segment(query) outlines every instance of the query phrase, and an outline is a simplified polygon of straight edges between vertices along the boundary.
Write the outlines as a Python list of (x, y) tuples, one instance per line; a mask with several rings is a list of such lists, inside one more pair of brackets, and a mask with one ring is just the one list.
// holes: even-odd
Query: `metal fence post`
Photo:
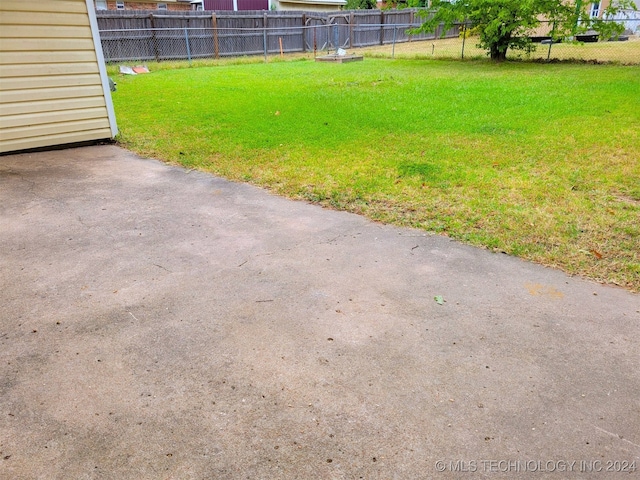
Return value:
[(394, 25), (393, 30), (393, 34), (392, 53), (392, 58), (395, 58), (395, 53), (396, 35), (397, 27), (398, 26)]
[(326, 43), (325, 41), (326, 48), (321, 49), (326, 51), (329, 52), (331, 48), (331, 43), (332, 39), (331, 38), (332, 24), (327, 24), (326, 27)]
[(463, 33), (462, 31), (463, 36), (462, 49), (461, 55), (461, 59), (464, 59), (465, 42), (466, 38), (466, 24), (467, 23), (463, 24)]
[(353, 26), (355, 21), (355, 15), (353, 11), (350, 12), (349, 21), (349, 48), (353, 48), (354, 38), (354, 30)]
[[(413, 9), (410, 13), (410, 19), (409, 23), (413, 26), (415, 22), (415, 13)], [(411, 42), (413, 37), (412, 35), (408, 35), (408, 42)]]
[(269, 25), (269, 20), (267, 16), (267, 12), (262, 13), (262, 25), (264, 28), (264, 58), (265, 64), (267, 61), (267, 55), (269, 52), (269, 48), (267, 36), (267, 28)]
[(555, 27), (555, 21), (551, 32), (551, 39), (549, 45), (548, 53), (547, 58), (547, 62), (551, 60), (550, 59), (551, 49), (554, 41)]
[(303, 13), (302, 16), (302, 52), (306, 52), (307, 51), (306, 44), (306, 28), (305, 28), (307, 24), (306, 21), (306, 14)]
[(152, 44), (154, 55), (156, 62), (159, 62), (159, 52), (158, 41), (156, 36), (155, 19), (152, 13), (149, 14), (152, 34)]
[(189, 42), (188, 31), (187, 27), (185, 27), (184, 30), (186, 46), (188, 61), (189, 61), (189, 65), (191, 65), (191, 55)]
[(263, 38), (264, 58), (266, 64), (267, 62), (267, 31), (266, 27), (263, 26)]

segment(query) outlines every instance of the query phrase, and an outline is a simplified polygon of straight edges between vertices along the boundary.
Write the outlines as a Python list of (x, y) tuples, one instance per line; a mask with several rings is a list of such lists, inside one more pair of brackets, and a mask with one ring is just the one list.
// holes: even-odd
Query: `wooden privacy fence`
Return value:
[[(441, 33), (409, 35), (408, 30), (420, 26), (421, 20), (414, 9), (384, 11), (374, 10), (343, 11), (326, 13), (312, 12), (269, 11), (217, 12), (167, 12), (160, 14), (145, 12), (98, 12), (97, 16), (104, 56), (107, 62), (117, 62), (131, 60), (168, 60), (200, 58), (214, 58), (249, 55), (332, 50), (339, 48), (352, 48), (438, 38)], [(445, 33), (445, 37), (458, 37), (460, 28), (455, 27)]]

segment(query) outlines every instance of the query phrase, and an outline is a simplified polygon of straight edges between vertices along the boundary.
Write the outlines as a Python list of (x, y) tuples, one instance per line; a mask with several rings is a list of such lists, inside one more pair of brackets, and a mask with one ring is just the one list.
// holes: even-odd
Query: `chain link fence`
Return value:
[[(355, 49), (374, 46), (389, 45), (394, 46), (399, 43), (437, 38), (434, 34), (425, 34), (413, 35), (409, 34), (410, 29), (417, 28), (419, 24), (388, 25), (384, 24), (361, 24), (356, 26), (345, 24), (324, 24), (309, 26), (270, 28), (186, 28), (122, 29), (100, 31), (101, 41), (106, 62), (187, 60), (200, 58), (223, 58), (258, 55), (268, 56), (273, 54), (334, 52), (340, 49)], [(459, 36), (457, 27), (448, 32), (448, 38)]]
[[(412, 30), (419, 27), (420, 23), (383, 24), (369, 23), (319, 23), (288, 27), (231, 28), (134, 28), (101, 30), (100, 34), (105, 60), (110, 63), (143, 62), (156, 61), (233, 58), (251, 56), (263, 56), (266, 62), (270, 56), (292, 54), (323, 55), (343, 49), (350, 53), (381, 57), (472, 58), (486, 57), (486, 51), (477, 47), (478, 39), (462, 23), (445, 32), (439, 31), (432, 34), (413, 34)], [(618, 38), (601, 39), (593, 32), (571, 38), (553, 39), (548, 35), (553, 25), (543, 25), (531, 34), (531, 48), (524, 50), (509, 50), (508, 59), (544, 60), (548, 61), (571, 60), (640, 64), (640, 19), (625, 20), (626, 32)]]
[[(538, 61), (568, 61), (611, 62), (632, 65), (640, 65), (640, 18), (634, 19), (614, 20), (624, 26), (625, 30), (619, 37), (601, 39), (596, 32), (590, 31), (571, 37), (559, 39), (553, 39), (550, 34), (554, 30), (551, 23), (543, 22), (530, 36), (531, 42), (530, 47), (524, 50), (508, 50), (507, 58), (511, 60), (516, 59)], [(459, 35), (452, 38), (427, 40), (421, 42), (397, 44), (391, 49), (387, 47), (361, 49), (362, 53), (373, 56), (445, 58), (487, 58), (487, 50), (478, 48), (479, 39), (464, 25), (459, 25)]]

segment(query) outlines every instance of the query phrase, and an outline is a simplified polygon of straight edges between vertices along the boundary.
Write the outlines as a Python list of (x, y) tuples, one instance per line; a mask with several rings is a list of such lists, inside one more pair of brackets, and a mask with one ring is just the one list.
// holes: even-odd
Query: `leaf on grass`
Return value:
[(434, 297), (434, 299), (439, 305), (443, 305), (444, 301), (444, 298), (440, 295), (438, 295)]

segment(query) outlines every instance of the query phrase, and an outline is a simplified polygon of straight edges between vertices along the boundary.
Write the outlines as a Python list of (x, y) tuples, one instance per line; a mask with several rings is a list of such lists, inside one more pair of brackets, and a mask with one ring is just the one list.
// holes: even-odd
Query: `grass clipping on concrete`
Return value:
[(279, 194), (365, 215), (377, 221), (423, 229), (500, 252), (504, 252), (606, 283), (617, 284), (634, 291), (640, 291), (640, 68), (607, 65), (543, 64), (368, 59), (363, 62), (336, 65), (301, 61), (158, 70), (147, 75), (119, 78), (114, 100), (123, 145), (138, 153), (269, 188)]

